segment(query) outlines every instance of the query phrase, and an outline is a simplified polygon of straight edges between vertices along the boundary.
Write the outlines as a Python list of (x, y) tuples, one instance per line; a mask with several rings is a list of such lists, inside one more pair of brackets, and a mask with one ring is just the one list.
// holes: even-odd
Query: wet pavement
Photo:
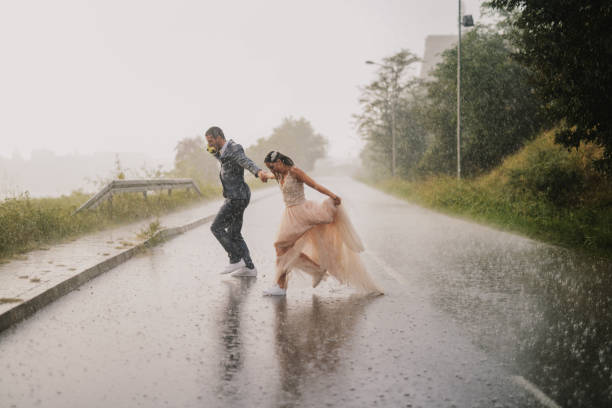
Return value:
[[(0, 265), (0, 299), (12, 299), (12, 302), (0, 302), (0, 315), (22, 303), (26, 302), (85, 270), (94, 266), (143, 242), (147, 238), (139, 235), (154, 221), (159, 221), (162, 228), (181, 226), (207, 216), (215, 214), (222, 203), (221, 199), (202, 202), (174, 212), (107, 229), (29, 252)], [(272, 193), (272, 189), (261, 188), (253, 193), (253, 200), (257, 200)]]
[(327, 178), (319, 181), (342, 196), (367, 249), (363, 256), (369, 271), (386, 292), (384, 296), (368, 298), (329, 279), (313, 290), (304, 277), (292, 277), (287, 299), (262, 298), (261, 291), (272, 284), (274, 258), (273, 241), (282, 208), (280, 194), (261, 200), (248, 207), (243, 231), (260, 275), (256, 278), (234, 278), (217, 274), (227, 260), (207, 226), (190, 231), (141, 255), (95, 279), (0, 334), (0, 405), (10, 407), (122, 406), (169, 407), (263, 406), (280, 407), (370, 406), (407, 407), (601, 407), (610, 405), (610, 277), (612, 273), (610, 262), (587, 257), (416, 207), (344, 178)]

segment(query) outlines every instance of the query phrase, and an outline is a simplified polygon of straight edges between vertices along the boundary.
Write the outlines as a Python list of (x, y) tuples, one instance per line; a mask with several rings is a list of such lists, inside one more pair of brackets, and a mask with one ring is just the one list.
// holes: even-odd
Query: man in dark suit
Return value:
[(257, 276), (257, 271), (250, 257), (249, 250), (241, 234), (244, 212), (250, 201), (250, 190), (244, 179), (244, 169), (248, 170), (263, 182), (267, 182), (267, 175), (250, 159), (246, 155), (241, 145), (236, 143), (232, 140), (227, 141), (220, 127), (211, 127), (205, 134), (208, 146), (207, 150), (213, 154), (221, 163), (220, 175), (225, 201), (215, 218), (211, 227), (212, 232), (228, 254), (229, 263), (221, 273), (225, 274), (233, 272), (233, 276)]

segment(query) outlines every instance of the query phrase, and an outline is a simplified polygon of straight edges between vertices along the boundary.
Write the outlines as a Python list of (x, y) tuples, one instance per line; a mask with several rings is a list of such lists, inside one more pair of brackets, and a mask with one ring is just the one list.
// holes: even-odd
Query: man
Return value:
[(244, 212), (250, 201), (250, 190), (244, 179), (244, 169), (248, 170), (263, 182), (267, 182), (267, 175), (251, 160), (245, 154), (242, 146), (231, 140), (227, 141), (220, 127), (211, 127), (205, 134), (208, 146), (207, 150), (213, 154), (221, 163), (220, 175), (225, 201), (215, 218), (211, 227), (212, 232), (228, 254), (229, 264), (222, 270), (221, 274), (233, 273), (232, 276), (257, 276), (257, 271), (251, 259), (248, 248), (241, 234)]

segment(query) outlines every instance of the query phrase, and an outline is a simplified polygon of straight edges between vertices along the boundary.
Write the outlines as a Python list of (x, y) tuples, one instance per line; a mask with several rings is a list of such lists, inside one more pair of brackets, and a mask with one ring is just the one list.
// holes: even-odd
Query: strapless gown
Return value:
[(362, 242), (342, 205), (336, 206), (331, 198), (316, 202), (305, 199), (303, 183), (289, 173), (281, 186), (282, 195), (286, 206), (278, 230), (275, 246), (282, 254), (277, 256), (276, 267), (276, 282), (284, 272), (290, 278), (292, 271), (302, 271), (312, 276), (314, 288), (322, 279), (332, 276), (340, 282), (369, 293), (382, 293), (381, 289), (375, 284), (367, 272), (359, 255), (364, 249)]

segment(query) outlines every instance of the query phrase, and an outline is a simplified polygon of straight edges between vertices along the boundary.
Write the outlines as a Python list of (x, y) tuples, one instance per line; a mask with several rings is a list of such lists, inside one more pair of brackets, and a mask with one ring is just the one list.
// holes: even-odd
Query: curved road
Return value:
[(365, 297), (328, 279), (313, 291), (305, 278), (293, 278), (287, 299), (263, 298), (260, 291), (272, 284), (274, 259), (273, 242), (282, 207), (280, 194), (257, 202), (248, 207), (243, 231), (260, 274), (257, 278), (234, 278), (217, 274), (227, 260), (207, 227), (198, 228), (163, 244), (92, 281), (0, 335), (0, 405), (4, 407), (216, 407), (364, 406), (411, 407), (526, 407), (589, 406), (609, 399), (604, 387), (589, 390), (572, 374), (579, 366), (564, 367), (577, 344), (557, 345), (564, 318), (552, 313), (568, 305), (546, 297), (559, 289), (550, 282), (569, 285), (573, 271), (585, 268), (609, 273), (609, 263), (579, 259), (563, 250), (413, 206), (347, 178), (328, 178), (318, 180), (342, 196), (367, 249), (363, 256), (371, 274), (387, 293), (383, 297)]

